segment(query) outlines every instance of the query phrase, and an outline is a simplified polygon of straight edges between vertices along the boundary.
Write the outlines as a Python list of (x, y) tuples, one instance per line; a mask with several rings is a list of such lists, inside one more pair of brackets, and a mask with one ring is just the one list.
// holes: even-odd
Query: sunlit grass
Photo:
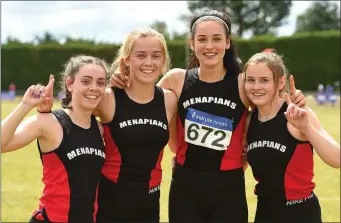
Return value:
[[(2, 202), (1, 209), (1, 222), (27, 222), (30, 217), (32, 212), (38, 207), (38, 200), (42, 193), (43, 185), (41, 182), (42, 172), (42, 167), (35, 141), (29, 145), (17, 151), (1, 155), (2, 186), (1, 189), (1, 198)], [(315, 176), (314, 181), (316, 184), (315, 192), (319, 198), (322, 209), (323, 222), (340, 222), (340, 170), (331, 168), (321, 161), (319, 157), (315, 154)], [(325, 129), (340, 143), (340, 109), (339, 105), (333, 107), (317, 107), (313, 100), (309, 100), (308, 104), (316, 113)], [(163, 168), (163, 182), (161, 188), (161, 222), (168, 222), (168, 196), (171, 173), (171, 163), (172, 153), (166, 147), (162, 164)], [(252, 191), (255, 184), (250, 167), (246, 172), (246, 182), (247, 196), (249, 211), (249, 220), (253, 222), (256, 204), (256, 198)], [(19, 101), (14, 102), (2, 101), (1, 116), (3, 120), (15, 107)], [(58, 107), (59, 101), (54, 104)], [(29, 114), (35, 114), (34, 110)]]

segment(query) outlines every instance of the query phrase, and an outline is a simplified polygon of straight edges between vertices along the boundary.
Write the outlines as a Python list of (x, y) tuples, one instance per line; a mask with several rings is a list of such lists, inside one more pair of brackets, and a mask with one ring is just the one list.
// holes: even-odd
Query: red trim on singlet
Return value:
[(242, 167), (242, 145), (243, 135), (245, 127), (245, 120), (247, 116), (247, 111), (245, 111), (238, 124), (235, 130), (232, 134), (231, 141), (230, 139), (230, 144), (225, 152), (221, 163), (220, 170), (230, 170), (240, 168)]
[[(32, 217), (33, 215), (35, 219), (44, 221), (44, 216), (43, 218), (41, 210), (35, 210), (32, 215)], [(41, 212), (38, 214), (36, 213)]]
[(103, 168), (102, 169), (102, 174), (110, 180), (116, 183), (117, 183), (118, 178), (121, 166), (121, 156), (118, 150), (118, 148), (112, 138), (109, 126), (105, 125), (104, 126), (104, 131), (103, 136), (104, 134), (105, 147), (105, 151), (106, 157)]
[[(254, 194), (256, 195), (257, 194), (256, 185), (254, 188)], [(259, 183), (260, 181), (257, 177), (253, 178)]]
[(157, 161), (156, 166), (151, 172), (151, 178), (149, 182), (149, 189), (150, 189), (159, 185), (160, 185), (162, 177), (162, 172), (161, 163), (163, 156), (164, 149), (162, 149), (160, 153)]
[(177, 131), (177, 139), (179, 147), (178, 147), (176, 152), (177, 162), (181, 165), (183, 165), (184, 164), (186, 151), (188, 147), (188, 145), (186, 141), (183, 139), (185, 138), (184, 133), (184, 129), (180, 119), (180, 116), (178, 116)]
[[(43, 172), (43, 176), (42, 180), (45, 185), (42, 196), (40, 199), (39, 210), (45, 209), (48, 217), (50, 221), (55, 222), (68, 222), (68, 215), (70, 207), (70, 189), (69, 185), (67, 172), (62, 162), (59, 158), (55, 152), (46, 154), (42, 154)], [(42, 216), (39, 214), (35, 219), (43, 220)]]
[(96, 196), (94, 204), (94, 210), (93, 219), (95, 223), (96, 221), (96, 216), (98, 209), (98, 198), (97, 200), (98, 196), (98, 186), (97, 184), (96, 192)]
[(304, 198), (310, 196), (312, 192), (315, 187), (315, 183), (311, 182), (314, 176), (313, 167), (314, 169), (313, 156), (312, 149), (309, 143), (303, 143), (305, 144), (300, 144), (296, 146), (295, 151), (289, 163), (285, 172), (285, 180), (284, 178), (285, 193), (287, 200), (294, 200)]

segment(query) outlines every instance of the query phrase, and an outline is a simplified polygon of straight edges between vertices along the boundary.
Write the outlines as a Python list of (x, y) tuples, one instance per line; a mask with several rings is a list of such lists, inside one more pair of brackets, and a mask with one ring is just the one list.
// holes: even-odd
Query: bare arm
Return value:
[(318, 154), (323, 161), (330, 166), (336, 168), (340, 168), (340, 144), (339, 144), (322, 128), (318, 129), (313, 126), (310, 126), (303, 133), (308, 139), (310, 143), (311, 143)]
[(114, 94), (111, 88), (106, 88), (104, 95), (100, 102), (97, 106), (93, 113), (96, 117), (99, 117), (102, 123), (107, 123), (111, 121), (112, 121), (113, 117), (114, 117), (115, 107), (116, 106)]
[[(47, 125), (52, 126), (45, 123), (50, 123), (51, 118), (47, 116), (53, 116), (50, 114), (38, 114), (30, 117), (23, 121), (18, 125), (9, 126), (7, 122), (5, 125), (2, 125), (2, 132), (6, 132), (8, 129), (12, 133), (10, 141), (8, 141), (6, 145), (2, 145), (2, 149), (1, 152), (4, 153), (14, 151), (24, 147), (32, 142), (36, 139), (48, 140), (48, 136), (45, 136), (46, 134), (45, 128)], [(13, 118), (9, 118), (9, 120), (11, 119)]]
[[(289, 123), (288, 128), (291, 134), (295, 137), (293, 126), (295, 128), (311, 143), (315, 150), (323, 161), (330, 166), (336, 168), (340, 168), (340, 146), (322, 127), (316, 115), (309, 107), (301, 108), (291, 103), (287, 95), (286, 96), (286, 100), (289, 105), (287, 110), (285, 113), (287, 119)], [(292, 127), (289, 126), (292, 125)]]
[(323, 161), (330, 166), (336, 168), (340, 168), (340, 145), (324, 130), (319, 121), (315, 113), (309, 108), (305, 106), (305, 109), (308, 113), (309, 123), (306, 128), (299, 129), (307, 138), (310, 143), (311, 143), (318, 154)]
[(186, 70), (178, 68), (174, 68), (165, 74), (157, 84), (157, 86), (161, 87), (161, 88), (173, 91), (176, 94), (177, 98), (180, 98), (181, 92), (183, 87), (186, 71)]
[(173, 153), (176, 153), (178, 147), (177, 131), (177, 115), (174, 115), (169, 124), (169, 131), (170, 135), (168, 143), (168, 145), (170, 149)]
[(22, 122), (26, 115), (30, 112), (32, 108), (22, 103), (20, 103), (10, 114), (10, 115), (5, 118), (1, 124), (1, 130), (2, 134), (1, 137), (1, 141), (2, 153), (12, 151), (20, 148), (28, 144), (41, 135), (41, 128), (37, 120), (37, 116), (32, 116), (23, 122)]
[(177, 147), (177, 131), (176, 133), (177, 128), (176, 123), (177, 125), (177, 105), (178, 99), (176, 95), (173, 91), (164, 90), (165, 94), (165, 101), (167, 113), (167, 118), (169, 123), (168, 128), (169, 126), (169, 135), (170, 133), (168, 144), (169, 147), (172, 152), (176, 153)]
[(169, 119), (169, 129), (170, 137), (168, 143), (169, 148), (172, 152), (176, 153), (177, 147), (178, 147), (177, 142), (177, 122), (178, 116), (177, 109), (177, 104), (178, 100), (180, 97), (184, 82), (186, 71), (186, 70), (178, 68), (177, 68), (170, 70), (167, 74), (166, 73), (156, 85), (160, 87), (174, 92), (175, 93), (173, 99), (169, 100), (174, 104), (173, 106), (174, 112), (173, 116)]
[(1, 140), (2, 152), (6, 152), (18, 149), (28, 144), (38, 137), (42, 136), (42, 132), (41, 123), (43, 122), (38, 121), (38, 117), (42, 116), (43, 114), (36, 115), (23, 122), (22, 122), (26, 115), (34, 108), (45, 100), (45, 93), (54, 85), (54, 79), (52, 75), (47, 86), (35, 85), (30, 86), (25, 93), (21, 102), (3, 121), (1, 124), (1, 129), (2, 135)]

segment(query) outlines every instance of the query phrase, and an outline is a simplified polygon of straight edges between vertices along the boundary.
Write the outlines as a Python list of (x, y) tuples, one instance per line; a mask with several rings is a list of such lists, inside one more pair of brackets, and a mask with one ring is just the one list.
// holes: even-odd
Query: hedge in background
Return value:
[(340, 31), (331, 31), (329, 32), (303, 33), (287, 37), (276, 38), (272, 37), (262, 38), (255, 38), (248, 40), (241, 40), (237, 41), (239, 54), (244, 63), (253, 54), (261, 51), (265, 48), (275, 48), (279, 54), (283, 55), (284, 61), (290, 73), (294, 75), (296, 84), (300, 90), (317, 90), (317, 86), (319, 83), (326, 84), (331, 84), (336, 81), (340, 80)]
[[(275, 48), (279, 53), (284, 55), (285, 62), (290, 72), (294, 75), (296, 83), (299, 89), (306, 90), (315, 90), (319, 83), (327, 84), (339, 80), (340, 70), (340, 32), (332, 32), (306, 33), (299, 34), (289, 37), (283, 37), (279, 38), (268, 36), (253, 38), (248, 40), (242, 39), (235, 39), (235, 41), (240, 58), (245, 62), (253, 54), (261, 51), (265, 48)], [(33, 84), (40, 82), (46, 84), (50, 73), (55, 74), (56, 80), (60, 80), (58, 75), (63, 69), (62, 65), (72, 56), (79, 54), (87, 54), (102, 58), (111, 63), (119, 47), (118, 45), (81, 46), (45, 45), (38, 46), (29, 46), (17, 47), (3, 46), (1, 60), (1, 86), (4, 91), (11, 81), (16, 83), (18, 90), (24, 90)], [(185, 45), (188, 41), (169, 41), (168, 46), (172, 61), (172, 67), (185, 68), (189, 54), (189, 47)], [(59, 89), (58, 84), (55, 89)]]
[(1, 65), (1, 86), (3, 90), (8, 88), (7, 87), (11, 81), (17, 84), (17, 90), (23, 90), (36, 83), (41, 82), (45, 84), (48, 82), (48, 78), (50, 74), (54, 74), (56, 79), (56, 87), (58, 90), (60, 78), (58, 74), (63, 71), (63, 65), (70, 57), (79, 54), (86, 54), (96, 56), (106, 60), (107, 62), (111, 62), (114, 57), (117, 50), (118, 46), (84, 48), (74, 47), (62, 47), (58, 45), (44, 46), (15, 48), (10, 47), (8, 48), (4, 47), (2, 50)]

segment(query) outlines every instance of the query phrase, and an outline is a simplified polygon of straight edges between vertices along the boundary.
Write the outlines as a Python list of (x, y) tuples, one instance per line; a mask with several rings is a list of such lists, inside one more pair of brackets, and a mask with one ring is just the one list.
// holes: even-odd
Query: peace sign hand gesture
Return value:
[(305, 129), (307, 129), (310, 123), (309, 122), (308, 111), (304, 109), (299, 107), (291, 102), (291, 100), (287, 93), (284, 94), (286, 102), (288, 105), (286, 112), (284, 112), (285, 116), (289, 123), (302, 132), (304, 132)]
[(295, 83), (293, 75), (290, 75), (289, 77), (290, 95), (290, 100), (296, 105), (300, 107), (302, 107), (306, 105), (306, 100), (301, 90), (297, 90), (295, 86)]

